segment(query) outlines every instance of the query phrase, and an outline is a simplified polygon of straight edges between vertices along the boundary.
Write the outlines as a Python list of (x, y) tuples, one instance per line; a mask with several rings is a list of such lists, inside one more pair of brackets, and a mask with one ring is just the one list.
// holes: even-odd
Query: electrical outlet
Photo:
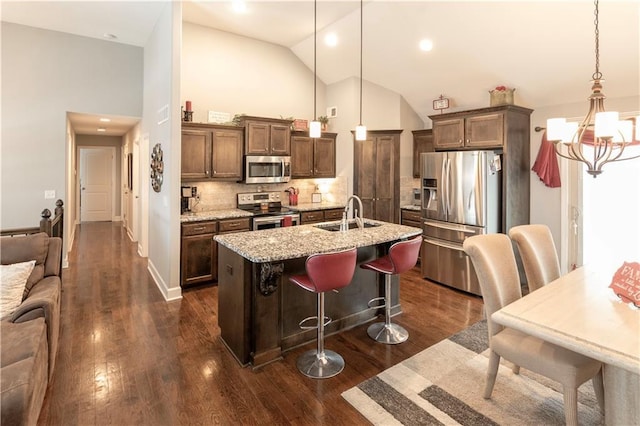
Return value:
[(56, 195), (55, 194), (55, 190), (45, 190), (44, 193), (44, 198), (47, 199), (54, 199)]

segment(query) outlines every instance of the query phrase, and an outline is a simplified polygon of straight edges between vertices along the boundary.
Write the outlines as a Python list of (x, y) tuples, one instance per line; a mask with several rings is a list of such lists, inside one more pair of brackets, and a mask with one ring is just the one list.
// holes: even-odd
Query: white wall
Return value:
[[(181, 297), (179, 278), (180, 260), (180, 154), (181, 147), (180, 134), (180, 112), (179, 89), (180, 74), (181, 6), (179, 2), (168, 3), (144, 49), (144, 111), (142, 123), (142, 132), (149, 135), (149, 150), (140, 154), (149, 158), (155, 144), (160, 144), (163, 151), (164, 169), (164, 179), (160, 192), (150, 191), (148, 201), (149, 205), (148, 212), (149, 239), (148, 244), (148, 268), (164, 297), (169, 300)], [(161, 111), (168, 107), (168, 119), (164, 120)]]
[[(69, 181), (72, 177), (67, 171), (73, 158), (72, 150), (66, 145), (73, 142), (74, 135), (69, 131), (66, 112), (75, 112), (135, 116), (142, 115), (142, 48), (3, 22), (1, 26), (2, 39), (1, 66), (2, 70), (1, 189), (2, 202), (0, 218), (0, 229), (36, 226), (43, 208), (55, 209), (55, 199), (44, 200), (44, 190), (55, 190), (57, 199), (62, 199), (68, 209), (72, 208), (73, 198), (68, 190), (74, 186)], [(73, 223), (68, 215), (65, 219), (65, 236), (71, 235)], [(65, 246), (71, 241), (67, 237)]]

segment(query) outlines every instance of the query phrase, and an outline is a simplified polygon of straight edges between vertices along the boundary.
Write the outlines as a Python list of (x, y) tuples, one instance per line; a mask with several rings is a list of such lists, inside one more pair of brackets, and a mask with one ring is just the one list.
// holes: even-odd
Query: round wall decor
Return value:
[(160, 192), (162, 187), (163, 179), (163, 170), (164, 166), (163, 161), (163, 152), (160, 143), (157, 143), (153, 148), (151, 155), (151, 176), (150, 174), (152, 188), (153, 188), (155, 192)]

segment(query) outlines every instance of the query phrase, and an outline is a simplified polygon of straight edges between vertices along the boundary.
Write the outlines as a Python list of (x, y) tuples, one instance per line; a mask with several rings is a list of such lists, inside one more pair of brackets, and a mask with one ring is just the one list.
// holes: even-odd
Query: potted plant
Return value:
[(329, 118), (326, 116), (319, 116), (317, 120), (321, 123), (321, 129), (322, 131), (326, 131), (328, 126)]

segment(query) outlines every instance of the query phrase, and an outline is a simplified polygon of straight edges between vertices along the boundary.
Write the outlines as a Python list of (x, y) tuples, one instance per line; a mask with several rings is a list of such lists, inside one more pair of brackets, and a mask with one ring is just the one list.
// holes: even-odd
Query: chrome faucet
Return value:
[(359, 212), (358, 209), (354, 209), (354, 218), (359, 229), (364, 229), (363, 211), (363, 207), (361, 199), (356, 195), (351, 195), (347, 200), (345, 208), (343, 213), (347, 213), (349, 208), (349, 203), (353, 198), (358, 202)]

